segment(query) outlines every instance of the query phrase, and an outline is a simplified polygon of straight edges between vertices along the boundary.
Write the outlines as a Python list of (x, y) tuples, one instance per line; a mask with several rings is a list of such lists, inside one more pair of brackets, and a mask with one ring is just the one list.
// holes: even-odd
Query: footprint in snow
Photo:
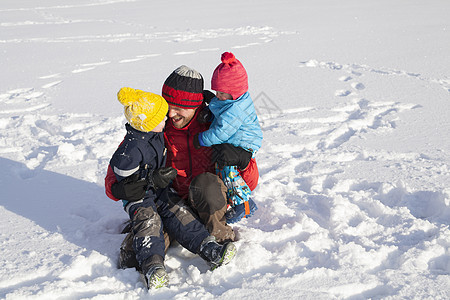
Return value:
[(346, 82), (351, 80), (353, 78), (350, 76), (343, 76), (338, 79), (341, 81)]
[(360, 83), (355, 83), (357, 82), (351, 84), (352, 88), (354, 88), (356, 90), (361, 90), (365, 89), (365, 88), (364, 84)]
[(335, 92), (335, 96), (341, 97), (345, 97), (351, 94), (351, 91), (347, 90), (338, 90)]

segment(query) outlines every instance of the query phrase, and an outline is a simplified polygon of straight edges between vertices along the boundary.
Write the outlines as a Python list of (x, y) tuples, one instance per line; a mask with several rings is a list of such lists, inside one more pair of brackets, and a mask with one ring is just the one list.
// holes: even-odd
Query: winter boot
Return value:
[(257, 207), (254, 201), (250, 198), (249, 200), (241, 204), (235, 206), (228, 209), (225, 215), (228, 224), (230, 224), (235, 223), (239, 221), (243, 218), (247, 218), (251, 217), (258, 208)]
[(167, 286), (169, 282), (169, 278), (164, 266), (164, 259), (162, 256), (155, 254), (146, 260), (141, 266), (143, 275), (147, 285), (148, 289), (154, 289), (162, 287)]
[(236, 254), (237, 250), (235, 246), (232, 242), (226, 242), (222, 245), (217, 243), (214, 236), (209, 236), (203, 241), (200, 247), (199, 255), (205, 260), (210, 263), (211, 267), (211, 271), (220, 266), (227, 264), (233, 259)]
[(169, 278), (164, 266), (162, 265), (154, 265), (149, 269), (145, 275), (146, 280), (148, 289), (155, 289), (163, 287), (168, 286), (169, 282)]

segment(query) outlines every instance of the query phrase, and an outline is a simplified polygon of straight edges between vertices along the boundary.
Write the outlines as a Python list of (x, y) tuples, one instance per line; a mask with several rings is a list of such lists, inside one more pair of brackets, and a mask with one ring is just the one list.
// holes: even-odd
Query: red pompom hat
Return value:
[(238, 98), (246, 92), (248, 91), (248, 78), (247, 73), (240, 61), (236, 59), (233, 53), (229, 52), (224, 52), (221, 57), (222, 63), (218, 65), (214, 71), (211, 81), (211, 89), (217, 91), (223, 92), (232, 95), (234, 100)]

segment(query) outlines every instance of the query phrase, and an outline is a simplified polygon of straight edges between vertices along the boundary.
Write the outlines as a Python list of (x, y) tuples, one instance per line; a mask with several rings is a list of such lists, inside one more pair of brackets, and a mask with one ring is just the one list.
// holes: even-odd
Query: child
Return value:
[[(211, 88), (216, 91), (216, 95), (209, 104), (209, 108), (214, 117), (211, 125), (208, 130), (203, 132), (198, 135), (198, 139), (194, 139), (195, 146), (209, 146), (226, 143), (242, 148), (251, 153), (252, 158), (261, 147), (262, 139), (262, 133), (253, 103), (248, 90), (248, 77), (245, 69), (239, 60), (230, 52), (224, 52), (221, 57), (222, 63), (218, 65), (214, 71), (211, 82)], [(237, 166), (225, 166), (222, 168), (216, 167), (216, 171), (224, 182), (227, 188), (227, 197), (230, 203), (231, 208), (226, 215), (228, 223), (233, 223), (238, 221), (244, 217), (249, 217), (257, 210), (257, 206), (251, 198), (251, 191), (247, 184), (241, 177)]]
[(179, 199), (170, 194), (168, 186), (176, 176), (177, 170), (171, 167), (164, 167), (166, 162), (163, 131), (167, 117), (168, 105), (164, 98), (155, 94), (129, 88), (122, 88), (118, 94), (118, 99), (124, 106), (125, 117), (128, 121), (126, 127), (127, 133), (123, 141), (111, 158), (110, 165), (118, 182), (111, 187), (113, 194), (123, 201), (124, 209), (130, 216), (133, 236), (133, 247), (139, 267), (145, 276), (148, 288), (157, 288), (168, 285), (168, 276), (164, 266), (165, 246), (163, 228), (183, 246), (190, 251), (198, 254), (215, 268), (230, 261), (234, 257), (236, 249), (233, 243), (226, 243), (219, 245), (202, 224), (196, 219), (188, 208), (177, 203), (172, 199)]

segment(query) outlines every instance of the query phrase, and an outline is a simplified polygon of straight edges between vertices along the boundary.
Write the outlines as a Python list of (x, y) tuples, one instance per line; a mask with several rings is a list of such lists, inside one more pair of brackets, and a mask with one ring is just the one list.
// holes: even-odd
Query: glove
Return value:
[(177, 172), (175, 168), (169, 167), (164, 167), (154, 171), (147, 179), (141, 178), (140, 174), (135, 174), (128, 177), (119, 182), (114, 183), (111, 187), (111, 192), (114, 197), (119, 199), (126, 200), (132, 202), (140, 200), (144, 197), (149, 187), (159, 188), (163, 188), (167, 187), (172, 180), (176, 178)]
[(212, 145), (213, 150), (212, 159), (213, 163), (217, 162), (220, 169), (226, 166), (237, 166), (241, 170), (245, 170), (248, 166), (252, 157), (252, 153), (243, 149), (244, 148), (234, 146), (230, 144), (224, 144)]
[(197, 117), (197, 121), (201, 124), (203, 124), (211, 121), (213, 116), (213, 115), (209, 108), (207, 107), (206, 107), (201, 111), (200, 111)]
[(147, 180), (142, 180), (139, 178), (139, 174), (134, 174), (124, 179), (119, 182), (115, 182), (111, 187), (111, 192), (113, 196), (119, 199), (126, 200), (132, 202), (140, 200), (145, 196), (148, 184)]
[(175, 168), (171, 167), (163, 167), (154, 171), (152, 175), (150, 176), (149, 180), (149, 184), (155, 188), (155, 189), (160, 188), (165, 188), (175, 179), (177, 175), (177, 171)]
[(215, 94), (208, 90), (203, 90), (202, 95), (203, 93), (203, 101), (208, 104), (209, 104), (213, 97), (214, 99), (215, 95)]

